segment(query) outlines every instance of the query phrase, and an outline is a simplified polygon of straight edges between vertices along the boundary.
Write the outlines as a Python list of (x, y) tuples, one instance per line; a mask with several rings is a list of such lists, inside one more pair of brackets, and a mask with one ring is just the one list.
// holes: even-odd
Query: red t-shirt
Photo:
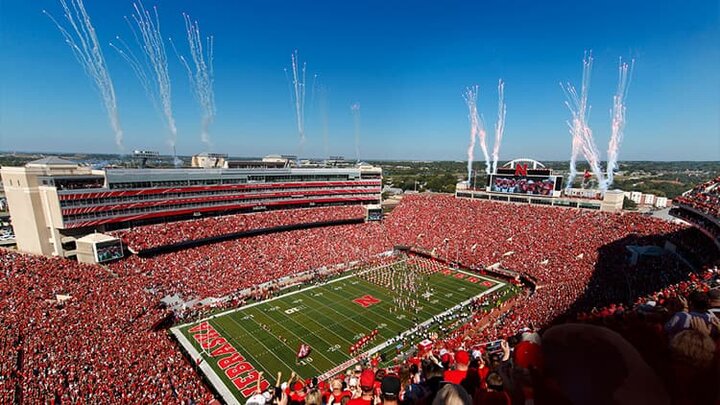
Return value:
[(486, 378), (490, 372), (490, 368), (486, 366), (485, 367), (479, 368), (478, 369), (478, 373), (480, 377), (481, 381), (481, 386), (484, 387), (485, 387)]
[(466, 377), (467, 373), (467, 370), (448, 370), (444, 372), (444, 380), (450, 382), (454, 384), (460, 384), (462, 380)]
[(305, 396), (306, 396), (304, 392), (300, 393), (294, 391), (290, 393), (289, 397), (289, 401), (292, 402), (297, 403), (304, 402), (305, 400)]

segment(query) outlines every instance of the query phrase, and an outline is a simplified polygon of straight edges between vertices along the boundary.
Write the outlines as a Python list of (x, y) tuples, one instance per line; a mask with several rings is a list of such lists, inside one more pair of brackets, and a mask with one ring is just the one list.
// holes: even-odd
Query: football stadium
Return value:
[(374, 405), (720, 405), (720, 71), (718, 1), (615, 2), (598, 1), (554, 2), (223, 1), (95, 0), (1, 1), (0, 62), (0, 404)]
[[(122, 223), (82, 236), (72, 222), (54, 221), (65, 257), (22, 253), (33, 242), (0, 252), (5, 279), (2, 298), (5, 329), (2, 389), (4, 402), (127, 402), (238, 403), (281, 395), (283, 387), (296, 400), (313, 392), (338, 396), (361, 396), (368, 378), (377, 389), (388, 373), (410, 379), (421, 378), (422, 395), (431, 395), (433, 377), (445, 381), (478, 369), (477, 390), (513, 394), (533, 392), (540, 403), (554, 403), (572, 394), (566, 373), (583, 371), (589, 358), (600, 367), (614, 367), (630, 358), (660, 398), (673, 390), (661, 373), (689, 346), (668, 346), (661, 342), (698, 338), (684, 359), (711, 377), (712, 339), (718, 325), (709, 317), (706, 329), (682, 316), (717, 308), (720, 279), (718, 241), (719, 178), (694, 188), (675, 200), (671, 213), (682, 222), (608, 209), (608, 200), (584, 199), (563, 191), (555, 197), (541, 188), (538, 195), (493, 189), (494, 174), (481, 187), (458, 183), (456, 195), (431, 193), (407, 194), (392, 211), (378, 214), (376, 205), (358, 204), (352, 199), (324, 204), (301, 203), (276, 209), (226, 208), (198, 216), (178, 216), (175, 208), (193, 188), (163, 192), (149, 174), (178, 176), (178, 169), (157, 169), (141, 177), (150, 184), (153, 217), (165, 216), (164, 223), (142, 218), (128, 224), (123, 214), (101, 214), (107, 224)], [(89, 207), (116, 206), (117, 194), (90, 187), (66, 188), (57, 185), (88, 181), (87, 174), (72, 172), (68, 163), (50, 160), (2, 170), (12, 215), (15, 185), (30, 202), (19, 205), (21, 214), (36, 205), (48, 207), (47, 195), (96, 195)], [(500, 369), (521, 373), (541, 373), (558, 381), (554, 392), (533, 377), (500, 387)], [(277, 189), (318, 187), (317, 181), (287, 183), (270, 178), (252, 185), (273, 196)], [(509, 167), (502, 172), (503, 180), (528, 183), (534, 172)], [(93, 173), (92, 185), (106, 187), (112, 171)], [(648, 395), (646, 386), (627, 387), (620, 382), (609, 391), (630, 389)], [(312, 176), (337, 173), (337, 169), (312, 167)], [(221, 183), (201, 186), (204, 194), (227, 188)], [(337, 195), (348, 185), (321, 184)], [(126, 182), (124, 197), (135, 195), (131, 182)], [(594, 392), (591, 380), (581, 380), (586, 392)], [(713, 388), (693, 392), (710, 399)], [(295, 167), (293, 174), (302, 178), (305, 168)], [(53, 237), (42, 240), (53, 252)], [(260, 198), (252, 204), (263, 207), (268, 202)], [(379, 182), (382, 172), (368, 169)], [(538, 175), (557, 179), (546, 170)]]

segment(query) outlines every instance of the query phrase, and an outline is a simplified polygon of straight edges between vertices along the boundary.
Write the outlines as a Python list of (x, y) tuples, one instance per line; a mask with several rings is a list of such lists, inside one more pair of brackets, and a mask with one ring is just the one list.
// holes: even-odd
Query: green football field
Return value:
[[(434, 316), (461, 312), (458, 305), (479, 296), (499, 290), (511, 293), (500, 281), (468, 272), (451, 269), (426, 259), (400, 259), (385, 265), (362, 269), (321, 284), (294, 290), (278, 297), (222, 313), (203, 320), (173, 328), (172, 332), (195, 360), (211, 382), (228, 402), (240, 401), (249, 396), (260, 380), (263, 387), (274, 384), (275, 374), (280, 371), (286, 380), (292, 371), (304, 378), (335, 374), (356, 363), (358, 357), (382, 352), (388, 360), (395, 355), (398, 334), (408, 334), (419, 326), (430, 332), (448, 323), (430, 321)], [(370, 336), (376, 328), (378, 333), (352, 354), (349, 349), (364, 336)], [(309, 345), (311, 349), (309, 356), (299, 360), (296, 355), (301, 344)], [(423, 337), (415, 333), (400, 350), (412, 347)], [(265, 374), (260, 378), (257, 371)]]

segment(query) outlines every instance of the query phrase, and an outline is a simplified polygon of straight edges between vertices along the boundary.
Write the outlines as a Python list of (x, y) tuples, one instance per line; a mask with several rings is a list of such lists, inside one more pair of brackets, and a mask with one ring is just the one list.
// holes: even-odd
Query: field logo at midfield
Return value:
[(378, 299), (371, 295), (364, 295), (364, 296), (354, 299), (353, 302), (365, 308), (369, 307), (382, 301)]

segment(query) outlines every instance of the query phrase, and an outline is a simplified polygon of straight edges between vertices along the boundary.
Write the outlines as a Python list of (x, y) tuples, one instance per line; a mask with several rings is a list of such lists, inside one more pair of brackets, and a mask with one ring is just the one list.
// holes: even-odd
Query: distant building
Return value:
[(139, 166), (137, 167), (143, 168), (147, 167), (148, 160), (159, 160), (160, 157), (159, 152), (155, 151), (143, 150), (133, 150), (133, 161)]
[(664, 208), (668, 207), (672, 202), (665, 197), (657, 196), (653, 194), (644, 194), (635, 190), (630, 192), (624, 192), (624, 196), (639, 205), (647, 205), (652, 206), (658, 208)]
[(608, 190), (603, 197), (601, 204), (600, 210), (608, 212), (618, 212), (622, 211), (623, 204), (624, 198), (623, 192), (619, 190)]
[(192, 156), (191, 163), (191, 167), (198, 168), (221, 168), (226, 167), (227, 154), (207, 153), (200, 153)]
[(261, 159), (263, 162), (276, 163), (280, 163), (284, 164), (288, 163), (289, 160), (296, 160), (296, 157), (292, 156), (274, 155), (270, 154), (272, 155), (267, 155)]
[(403, 190), (402, 188), (392, 187), (386, 185), (381, 192), (386, 193), (390, 196), (395, 195), (399, 195), (403, 194)]

